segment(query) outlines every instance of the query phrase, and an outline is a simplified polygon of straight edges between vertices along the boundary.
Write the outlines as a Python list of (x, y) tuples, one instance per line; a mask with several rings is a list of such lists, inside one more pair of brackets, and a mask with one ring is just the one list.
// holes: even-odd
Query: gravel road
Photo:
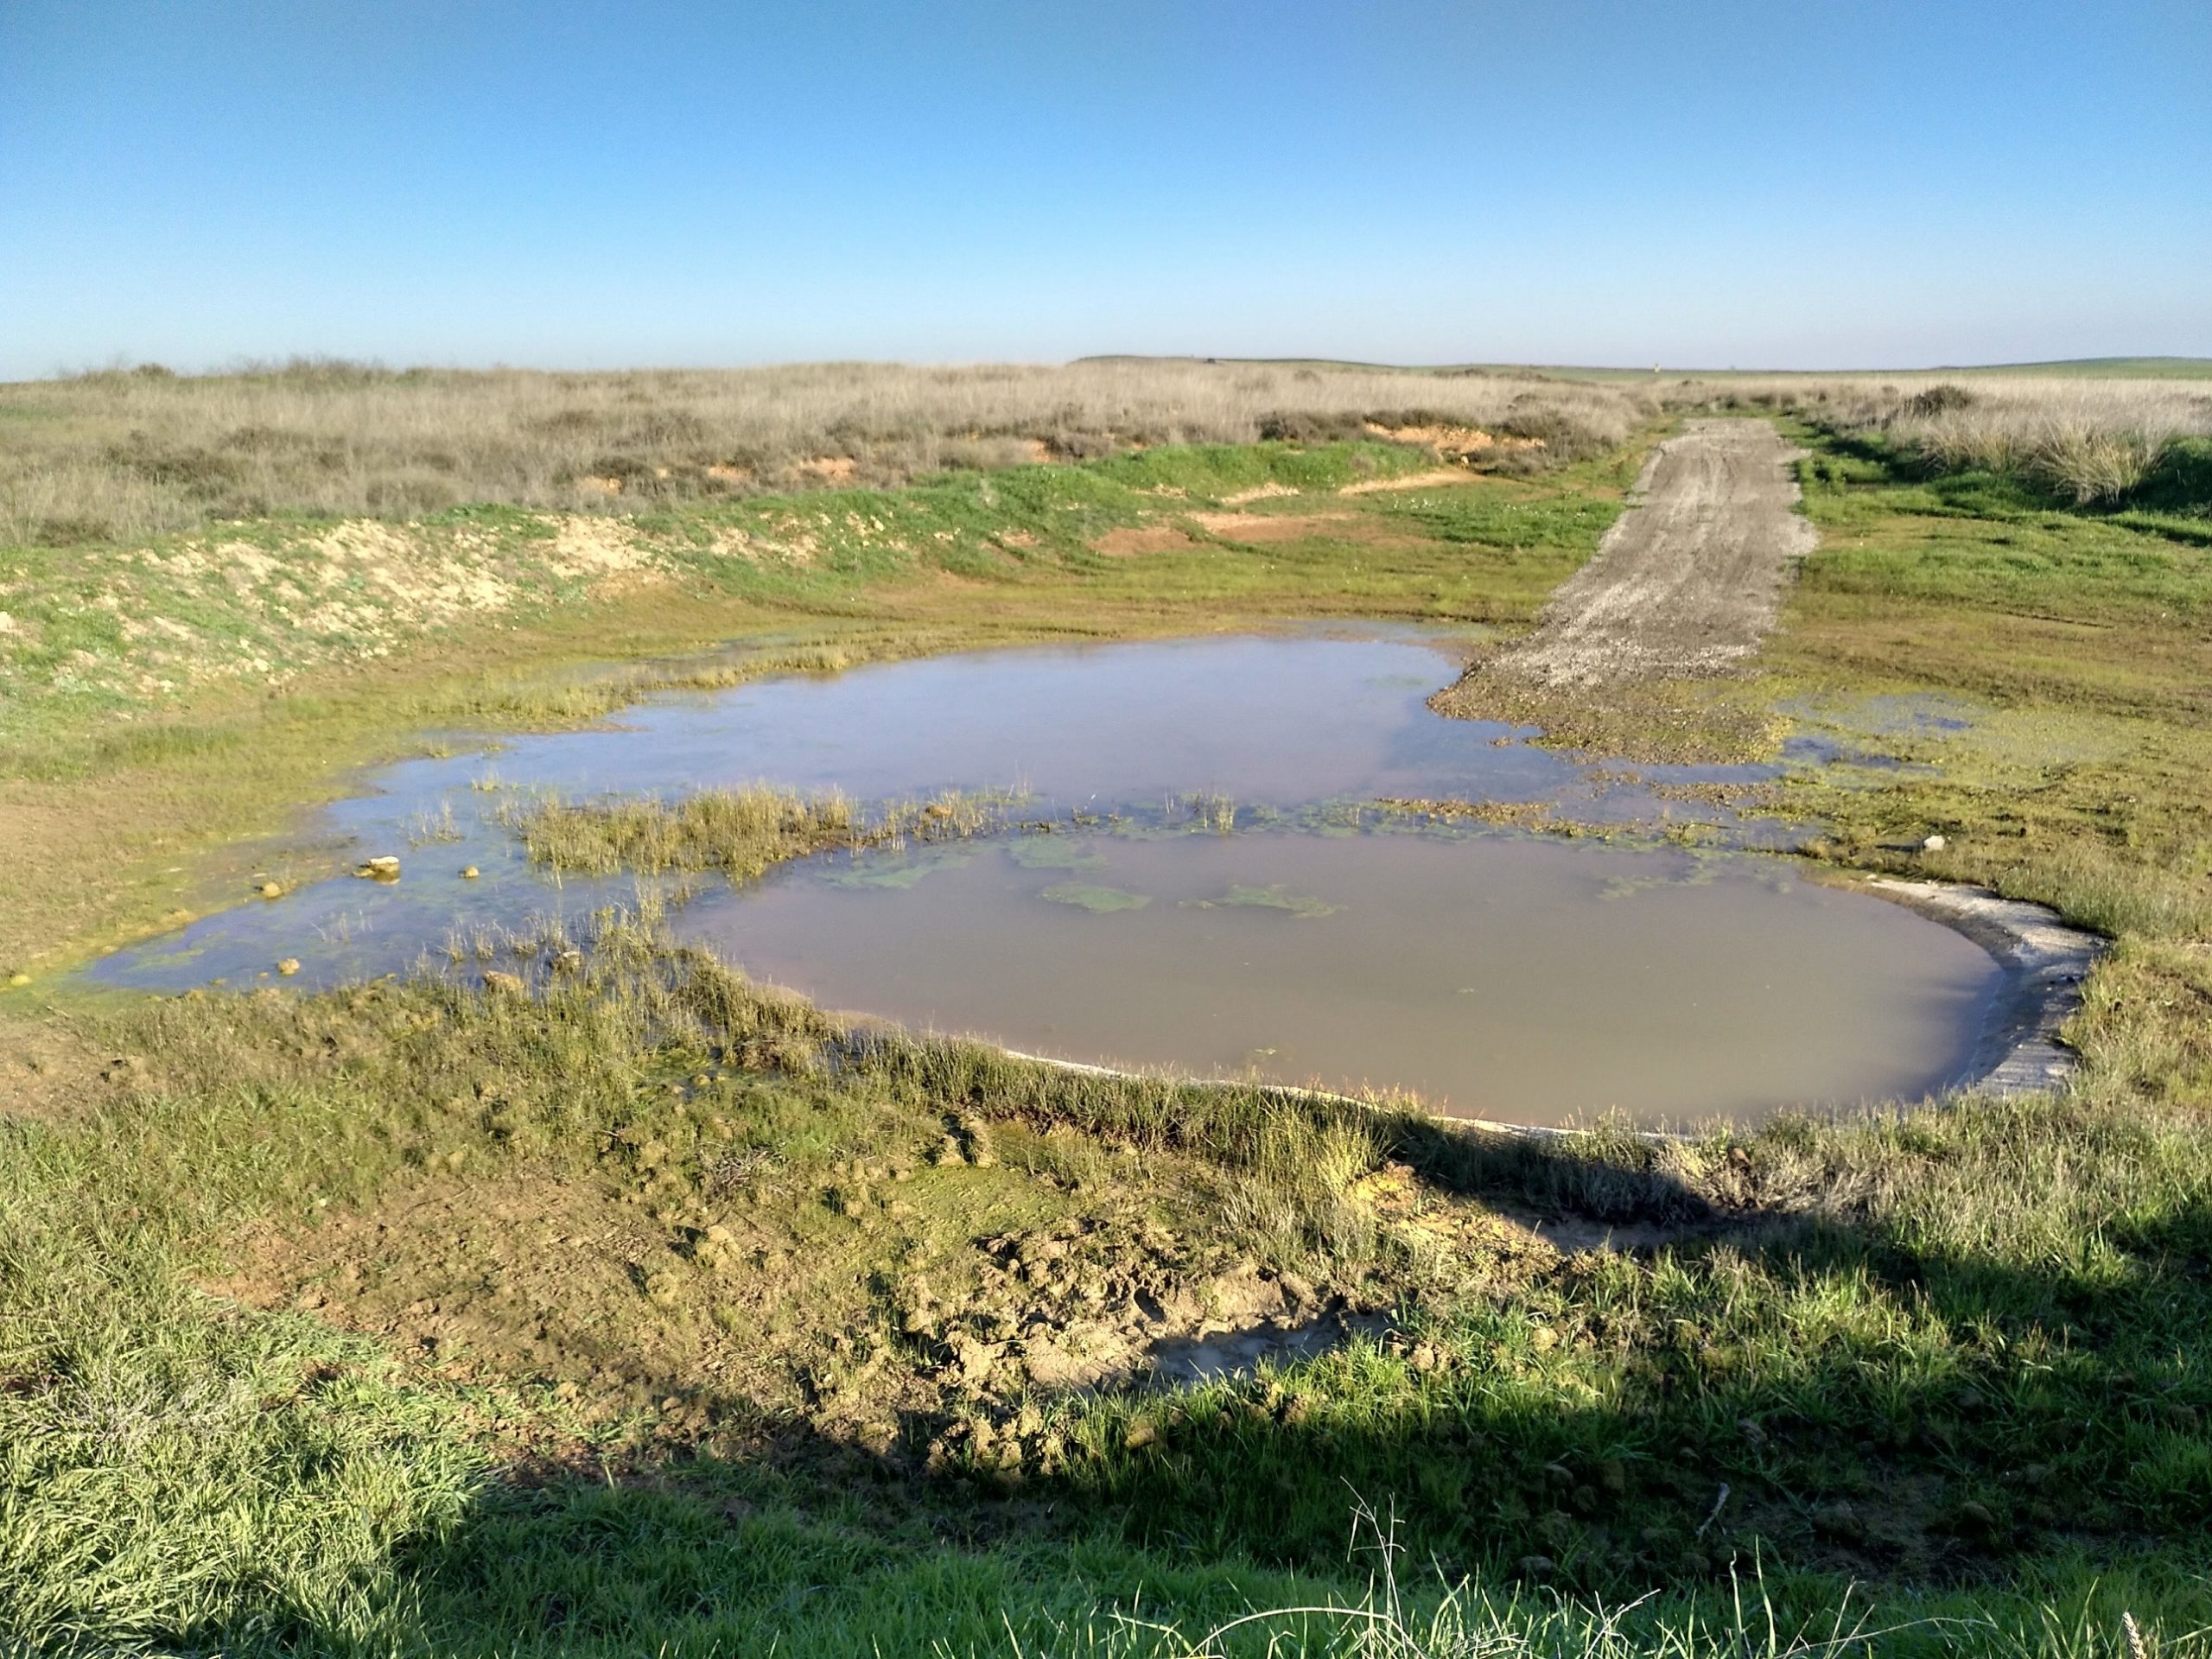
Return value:
[(1697, 420), (1655, 451), (1631, 493), (1630, 508), (1606, 535), (1595, 557), (1553, 594), (1531, 635), (1478, 671), (1545, 688), (1586, 689), (1646, 678), (1707, 677), (1726, 673), (1753, 653), (1775, 621), (1792, 563), (1813, 549), (1816, 532), (1796, 509), (1801, 494), (1789, 464), (1796, 454), (1769, 422), (1746, 419)]

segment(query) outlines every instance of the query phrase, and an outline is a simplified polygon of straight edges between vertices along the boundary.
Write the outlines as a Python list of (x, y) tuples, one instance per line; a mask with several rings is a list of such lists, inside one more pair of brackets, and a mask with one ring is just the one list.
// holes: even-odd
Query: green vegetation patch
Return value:
[(1077, 907), (1096, 915), (1144, 908), (1151, 903), (1150, 896), (1092, 882), (1063, 880), (1041, 889), (1039, 896), (1054, 903)]
[(1043, 870), (1088, 871), (1104, 868), (1105, 860), (1084, 843), (1062, 836), (1027, 836), (1012, 843), (1007, 849), (1015, 863), (1025, 869)]
[[(700, 791), (671, 804), (657, 798), (612, 799), (577, 804), (546, 795), (505, 804), (502, 815), (521, 839), (531, 860), (558, 870), (603, 874), (626, 869), (645, 874), (713, 869), (741, 881), (755, 878), (773, 864), (831, 849), (902, 848), (909, 839), (928, 841), (976, 835), (1000, 826), (1003, 803), (1000, 798), (947, 793), (925, 803), (893, 804), (864, 816), (839, 794), (805, 798), (762, 785), (742, 789)], [(928, 868), (912, 863), (895, 872), (872, 867), (873, 885), (912, 886)]]
[(1217, 899), (1185, 901), (1189, 906), (1198, 908), (1257, 908), (1282, 912), (1298, 919), (1311, 919), (1336, 913), (1342, 907), (1310, 895), (1296, 893), (1280, 884), (1260, 887), (1235, 884)]
[[(2120, 515), (2054, 506), (2012, 479), (1965, 471), (1931, 479), (1852, 437), (1807, 432), (1806, 511), (1822, 531), (1820, 550), (1806, 562), (1760, 684), (1780, 709), (1819, 727), (1859, 729), (1834, 760), (1787, 770), (1777, 804), (1784, 815), (1822, 826), (1817, 853), (1841, 862), (1968, 880), (2055, 906), (2078, 922), (2120, 937), (2212, 938), (2212, 547)], [(1921, 850), (1929, 835), (1944, 838), (1940, 851)]]

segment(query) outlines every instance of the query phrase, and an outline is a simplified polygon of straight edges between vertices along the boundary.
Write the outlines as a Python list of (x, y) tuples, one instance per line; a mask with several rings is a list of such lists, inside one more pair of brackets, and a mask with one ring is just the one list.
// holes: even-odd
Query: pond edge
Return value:
[(2076, 1055), (2058, 1033), (2082, 1005), (2084, 979), (2110, 945), (2102, 937), (2068, 924), (2052, 909), (1974, 886), (1885, 875), (1866, 875), (1852, 885), (1950, 927), (1984, 949), (1998, 963), (2004, 976), (1989, 1020), (1955, 1088), (2005, 1096), (2048, 1090), (2064, 1083), (2077, 1065)]

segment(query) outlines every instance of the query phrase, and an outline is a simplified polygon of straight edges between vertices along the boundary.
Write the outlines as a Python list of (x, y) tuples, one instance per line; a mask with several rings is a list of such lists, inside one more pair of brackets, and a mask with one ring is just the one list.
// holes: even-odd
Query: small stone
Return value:
[(1531, 1330), (1529, 1341), (1532, 1347), (1540, 1351), (1548, 1351), (1557, 1344), (1559, 1338), (1557, 1332), (1548, 1325), (1537, 1325)]
[(1986, 1505), (1975, 1500), (1966, 1500), (1958, 1506), (1958, 1515), (1961, 1521), (1974, 1528), (1986, 1531), (1993, 1529), (1996, 1524), (1995, 1514)]
[(289, 976), (298, 974), (302, 965), (298, 958), (288, 957), (280, 960), (276, 964), (277, 972), (283, 976)]
[(519, 976), (495, 969), (486, 971), (483, 976), (483, 987), (488, 993), (503, 995), (519, 995), (524, 994), (526, 988), (524, 982)]
[(1541, 1554), (1530, 1554), (1520, 1558), (1518, 1565), (1521, 1574), (1524, 1577), (1533, 1579), (1545, 1579), (1550, 1577), (1556, 1570), (1555, 1563), (1551, 1558)]
[(20, 988), (32, 983), (32, 977), (29, 973), (18, 971), (10, 975), (8, 983), (12, 987)]
[(1948, 844), (1945, 837), (1940, 834), (1931, 834), (1925, 838), (1922, 843), (1923, 851), (1934, 852), (1943, 850)]
[(473, 880), (478, 879), (480, 873), (477, 866), (470, 865), (463, 868), (461, 873), (461, 879)]
[(387, 881), (398, 880), (401, 872), (400, 860), (395, 855), (380, 855), (368, 860), (356, 868), (355, 874), (357, 877)]
[(261, 884), (258, 889), (260, 896), (265, 899), (275, 899), (282, 895), (283, 890), (280, 884), (274, 880), (268, 880)]
[(1123, 1441), (1126, 1449), (1135, 1450), (1153, 1444), (1159, 1440), (1159, 1429), (1151, 1421), (1139, 1418), (1129, 1424), (1125, 1432)]

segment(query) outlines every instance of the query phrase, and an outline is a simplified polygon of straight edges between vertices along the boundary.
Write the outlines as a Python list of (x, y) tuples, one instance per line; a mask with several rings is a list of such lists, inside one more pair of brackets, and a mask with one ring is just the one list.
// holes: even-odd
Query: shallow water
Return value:
[[(219, 914), (93, 966), (99, 982), (155, 988), (260, 982), (293, 957), (303, 988), (442, 962), (448, 941), (628, 898), (630, 878), (557, 882), (529, 865), (496, 813), (511, 790), (552, 788), (570, 798), (766, 781), (875, 802), (957, 789), (1026, 789), (1025, 817), (1106, 818), (1104, 829), (789, 866), (742, 893), (713, 881), (676, 913), (679, 931), (709, 941), (752, 971), (838, 1006), (1076, 1059), (1416, 1092), (1449, 1109), (1538, 1122), (1619, 1109), (1643, 1122), (1918, 1095), (1952, 1078), (1971, 1049), (1998, 977), (1988, 957), (1949, 930), (1876, 899), (1794, 881), (1778, 860), (1634, 850), (1348, 814), (1342, 804), (1388, 798), (1549, 802), (1582, 820), (1640, 822), (1699, 814), (1486, 723), (1441, 720), (1424, 706), (1457, 659), (1414, 634), (1375, 630), (973, 653), (646, 702), (611, 726), (385, 768), (322, 825), (357, 857), (397, 853), (404, 877), (391, 886), (340, 877)], [(1192, 834), (1174, 800), (1202, 794), (1233, 800), (1238, 834)]]
[(1756, 1115), (1783, 1104), (1835, 1105), (1919, 1093), (1962, 1065), (1996, 976), (1989, 957), (1963, 938), (1894, 906), (1792, 879), (1775, 861), (1629, 852), (1496, 833), (1459, 839), (1386, 831), (1344, 838), (1300, 834), (1054, 836), (793, 868), (687, 910), (682, 931), (822, 1003), (1066, 1058), (1325, 1086), (1405, 1089), (1453, 1112), (1545, 1124), (1618, 1109), (1643, 1122)]

